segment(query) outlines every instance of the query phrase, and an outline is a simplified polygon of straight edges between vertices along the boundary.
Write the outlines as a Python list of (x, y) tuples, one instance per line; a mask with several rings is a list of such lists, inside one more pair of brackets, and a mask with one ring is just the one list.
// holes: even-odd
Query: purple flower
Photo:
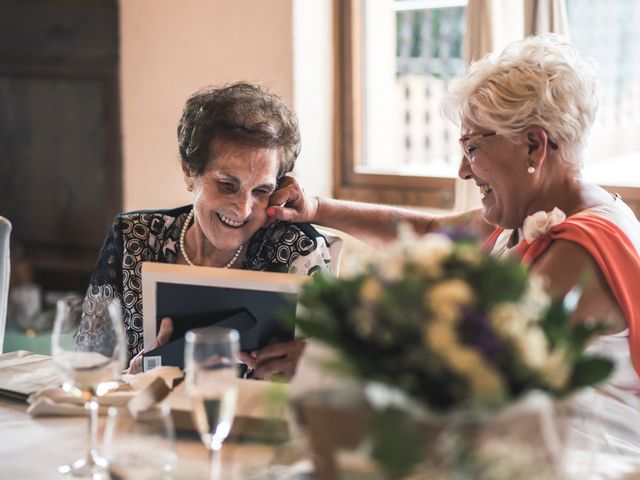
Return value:
[(442, 228), (437, 232), (448, 236), (453, 242), (466, 241), (471, 241), (477, 243), (470, 229), (462, 228), (459, 227), (455, 228)]
[(467, 310), (463, 312), (462, 319), (458, 327), (459, 331), (459, 335), (463, 343), (474, 346), (482, 355), (485, 358), (491, 361), (495, 360), (500, 352), (500, 343), (493, 329), (486, 311), (474, 309), (475, 310)]

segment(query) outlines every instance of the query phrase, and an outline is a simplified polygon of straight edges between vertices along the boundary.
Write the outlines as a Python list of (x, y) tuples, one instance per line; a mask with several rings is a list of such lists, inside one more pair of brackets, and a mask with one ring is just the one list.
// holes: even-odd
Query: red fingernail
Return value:
[(267, 215), (271, 216), (275, 216), (276, 212), (274, 208), (273, 207), (269, 207), (266, 211)]

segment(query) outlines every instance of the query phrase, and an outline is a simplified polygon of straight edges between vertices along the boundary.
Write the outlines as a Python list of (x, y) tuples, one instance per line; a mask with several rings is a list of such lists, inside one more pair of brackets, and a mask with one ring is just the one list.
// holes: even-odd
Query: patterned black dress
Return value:
[[(169, 210), (125, 212), (117, 215), (101, 250), (84, 300), (82, 321), (76, 343), (80, 345), (94, 343), (101, 335), (100, 326), (92, 315), (94, 298), (119, 299), (124, 307), (124, 321), (128, 354), (130, 359), (143, 348), (143, 327), (141, 270), (142, 262), (177, 263), (180, 233), (192, 205)], [(320, 269), (329, 267), (331, 259), (326, 239), (309, 224), (296, 224), (284, 222), (275, 222), (271, 226), (261, 229), (250, 239), (242, 266), (242, 269), (277, 272), (286, 272), (309, 275)]]

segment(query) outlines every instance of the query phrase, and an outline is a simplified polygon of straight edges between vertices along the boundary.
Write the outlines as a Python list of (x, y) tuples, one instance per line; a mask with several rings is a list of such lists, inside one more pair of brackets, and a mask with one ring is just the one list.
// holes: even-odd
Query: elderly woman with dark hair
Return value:
[[(280, 98), (257, 85), (238, 83), (221, 88), (210, 88), (199, 91), (188, 99), (178, 126), (179, 150), (186, 189), (193, 194), (193, 204), (169, 210), (125, 212), (117, 215), (100, 253), (85, 299), (85, 316), (90, 315), (92, 300), (98, 297), (117, 298), (123, 302), (126, 339), (132, 371), (138, 370), (143, 343), (143, 328), (140, 265), (143, 261), (309, 274), (320, 268), (326, 268), (331, 260), (326, 240), (311, 225), (269, 221), (266, 212), (270, 198), (284, 174), (292, 170), (300, 149), (300, 137), (296, 118)], [(269, 345), (259, 352), (242, 355), (258, 379), (275, 375), (291, 376), (304, 346), (301, 340)], [(172, 319), (166, 318), (161, 321), (157, 344), (165, 343), (172, 331)], [(82, 326), (91, 325), (91, 330), (81, 328), (77, 341), (80, 345), (99, 332), (99, 326), (84, 321)]]

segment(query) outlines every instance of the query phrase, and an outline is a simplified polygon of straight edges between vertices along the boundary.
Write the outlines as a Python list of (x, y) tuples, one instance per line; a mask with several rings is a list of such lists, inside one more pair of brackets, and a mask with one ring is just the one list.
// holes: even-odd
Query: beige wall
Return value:
[(123, 205), (126, 210), (177, 206), (189, 202), (190, 197), (184, 188), (177, 153), (176, 127), (183, 103), (190, 93), (205, 85), (242, 80), (257, 81), (282, 96), (291, 106), (294, 98), (293, 79), (292, 0), (122, 0), (120, 4), (121, 50), (121, 96), (123, 151)]

